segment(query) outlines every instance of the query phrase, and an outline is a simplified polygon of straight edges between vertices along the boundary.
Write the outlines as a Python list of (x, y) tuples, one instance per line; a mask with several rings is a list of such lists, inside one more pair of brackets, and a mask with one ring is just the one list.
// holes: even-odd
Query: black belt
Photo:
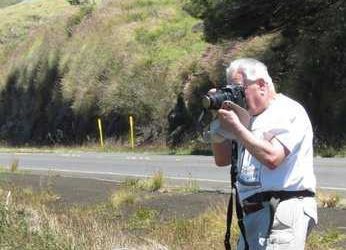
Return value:
[(243, 210), (245, 214), (249, 214), (257, 211), (263, 208), (262, 202), (268, 202), (273, 198), (278, 199), (281, 201), (287, 200), (292, 198), (307, 197), (313, 197), (316, 195), (312, 192), (307, 190), (303, 190), (301, 191), (269, 191), (258, 193), (255, 194), (247, 198), (243, 201)]
[(243, 206), (242, 207), (245, 214), (250, 214), (256, 212), (260, 210), (264, 207), (262, 203), (263, 202), (256, 202), (254, 203), (243, 203)]

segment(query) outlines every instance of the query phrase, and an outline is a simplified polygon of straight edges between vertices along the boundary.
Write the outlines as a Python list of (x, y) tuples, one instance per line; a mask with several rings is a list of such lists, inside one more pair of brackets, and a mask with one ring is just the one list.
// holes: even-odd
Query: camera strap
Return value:
[(238, 220), (238, 225), (244, 240), (244, 242), (245, 250), (249, 250), (248, 241), (247, 243), (245, 228), (243, 222), (243, 216), (242, 207), (241, 207), (239, 195), (236, 184), (237, 173), (238, 153), (238, 145), (236, 141), (232, 141), (232, 149), (231, 172), (231, 193), (229, 201), (227, 210), (226, 231), (225, 235), (224, 244), (226, 250), (231, 250), (230, 237), (231, 239), (231, 231), (233, 211), (233, 198), (235, 195), (236, 211), (236, 212)]

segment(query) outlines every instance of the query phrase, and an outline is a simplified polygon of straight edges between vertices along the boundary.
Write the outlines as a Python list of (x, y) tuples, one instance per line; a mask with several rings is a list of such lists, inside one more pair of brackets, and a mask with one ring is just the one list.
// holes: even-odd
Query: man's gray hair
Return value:
[(243, 75), (245, 79), (252, 81), (259, 80), (257, 79), (262, 79), (267, 83), (270, 88), (274, 88), (273, 84), (272, 79), (269, 74), (266, 66), (261, 62), (255, 59), (251, 58), (240, 58), (242, 59), (237, 59), (231, 62), (229, 66), (226, 70), (227, 83), (231, 83), (231, 78), (234, 72), (238, 71), (242, 72)]

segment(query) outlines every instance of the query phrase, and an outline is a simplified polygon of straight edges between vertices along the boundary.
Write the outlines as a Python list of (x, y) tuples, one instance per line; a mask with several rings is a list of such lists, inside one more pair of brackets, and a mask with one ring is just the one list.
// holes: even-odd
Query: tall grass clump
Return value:
[(162, 171), (158, 171), (154, 173), (152, 177), (144, 179), (129, 179), (125, 180), (122, 184), (122, 187), (126, 190), (130, 190), (134, 191), (138, 190), (154, 192), (164, 188), (165, 183), (165, 179), (163, 174)]
[(325, 193), (321, 191), (320, 190), (317, 194), (317, 199), (320, 206), (326, 208), (334, 208), (338, 206), (341, 200), (340, 195), (339, 195), (335, 193)]
[(134, 190), (129, 190), (123, 189), (125, 190), (120, 190), (114, 193), (111, 198), (111, 203), (113, 207), (117, 209), (121, 207), (119, 206), (125, 205), (129, 205), (134, 204), (136, 197), (133, 191)]

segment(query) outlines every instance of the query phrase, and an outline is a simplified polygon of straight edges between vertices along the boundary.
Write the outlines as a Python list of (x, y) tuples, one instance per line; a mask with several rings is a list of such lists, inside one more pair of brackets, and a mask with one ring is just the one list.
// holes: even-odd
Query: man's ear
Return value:
[(264, 90), (267, 84), (266, 83), (263, 79), (258, 79), (257, 81), (259, 86), (261, 90)]
[(257, 80), (258, 83), (261, 88), (263, 86), (266, 85), (265, 81), (264, 80), (260, 78), (260, 79)]

